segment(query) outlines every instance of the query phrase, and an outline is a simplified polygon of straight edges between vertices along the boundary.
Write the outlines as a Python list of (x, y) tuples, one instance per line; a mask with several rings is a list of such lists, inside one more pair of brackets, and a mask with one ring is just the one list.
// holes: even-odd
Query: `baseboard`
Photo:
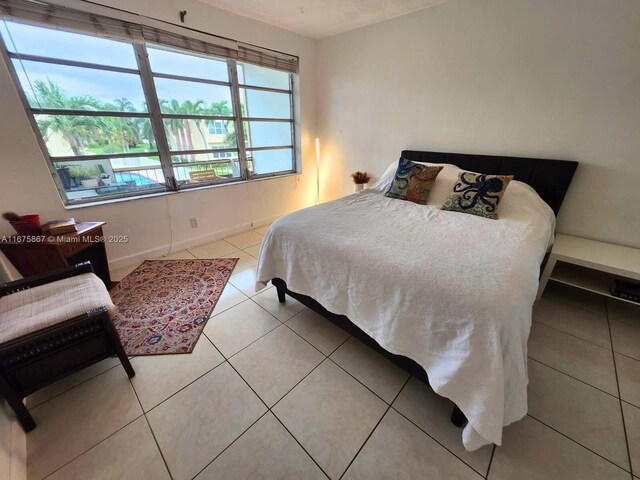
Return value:
[(273, 216), (255, 220), (251, 223), (246, 223), (196, 236), (170, 244), (167, 244), (125, 256), (110, 260), (109, 265), (110, 270), (115, 270), (129, 266), (146, 260), (153, 259), (189, 248), (212, 242), (250, 229), (270, 224), (284, 214)]
[(252, 229), (253, 228), (255, 228), (270, 224), (272, 223), (279, 218), (287, 214), (285, 213), (281, 213), (281, 214), (256, 220), (253, 221)]

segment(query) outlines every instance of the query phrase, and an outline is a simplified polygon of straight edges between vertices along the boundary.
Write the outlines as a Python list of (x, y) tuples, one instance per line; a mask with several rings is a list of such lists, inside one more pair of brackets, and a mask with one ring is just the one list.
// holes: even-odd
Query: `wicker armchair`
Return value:
[(23, 399), (34, 392), (60, 379), (113, 355), (117, 355), (129, 377), (133, 377), (135, 373), (125, 353), (110, 317), (110, 311), (113, 307), (105, 286), (94, 274), (90, 262), (85, 262), (47, 274), (39, 275), (9, 283), (0, 286), (0, 395), (4, 396), (16, 415), (23, 429), (27, 432), (35, 428), (36, 423), (23, 403)]

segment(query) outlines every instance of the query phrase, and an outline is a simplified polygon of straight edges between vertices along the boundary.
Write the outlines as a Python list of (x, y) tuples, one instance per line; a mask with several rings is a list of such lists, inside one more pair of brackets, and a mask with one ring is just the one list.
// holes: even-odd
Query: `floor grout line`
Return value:
[[(606, 300), (602, 299), (601, 305), (600, 307), (594, 308), (575, 303), (561, 297), (553, 296), (558, 292), (550, 292), (550, 294), (544, 295), (540, 298), (556, 301), (561, 303), (578, 309), (582, 311), (585, 311), (593, 313), (598, 313), (602, 309), (604, 304), (606, 304)], [(558, 282), (554, 279), (550, 278), (548, 282), (553, 282), (552, 284), (558, 285), (563, 289), (574, 289), (576, 288), (560, 282)], [(580, 293), (584, 295), (581, 291)], [(599, 297), (598, 300), (601, 300)]]
[(549, 365), (535, 358), (528, 356), (527, 358), (536, 362), (542, 365), (577, 381), (585, 385), (595, 389), (610, 396), (615, 399), (619, 399), (617, 396), (609, 392), (591, 384), (557, 368)]
[(283, 422), (275, 413), (276, 412), (271, 411), (272, 414), (287, 432), (309, 457), (325, 476), (329, 479), (331, 478), (320, 465), (313, 457), (296, 437)]
[[(330, 357), (352, 337), (349, 335), (327, 355), (288, 325), (287, 322), (305, 311), (306, 307), (285, 320), (281, 320), (253, 299), (240, 290), (246, 298), (239, 303), (219, 313), (226, 312), (243, 303), (247, 300), (251, 300), (263, 310), (277, 320), (279, 324), (227, 358), (218, 348), (209, 336), (202, 331), (205, 337), (221, 355), (224, 360), (179, 389), (145, 412), (137, 392), (130, 379), (130, 385), (143, 413), (87, 449), (62, 466), (47, 474), (47, 478), (107, 440), (143, 416), (149, 429), (170, 477), (173, 477), (147, 415), (156, 408), (187, 388), (223, 364), (228, 363), (234, 371), (265, 406), (267, 410), (252, 423), (195, 475), (199, 475), (267, 414), (271, 413), (294, 440), (325, 475), (330, 477), (275, 413), (273, 409), (311, 374), (328, 360), (346, 373), (388, 406), (380, 418), (340, 476), (341, 479), (347, 472), (391, 408), (449, 452), (457, 459), (477, 473), (477, 471), (439, 441), (401, 412), (393, 405), (413, 376), (409, 374), (403, 385), (389, 404), (383, 398)], [(233, 365), (230, 359), (277, 329), (280, 325), (284, 325), (291, 331), (322, 354), (324, 358), (270, 407)], [(626, 426), (624, 419), (623, 402), (635, 407), (634, 403), (622, 400), (615, 355), (618, 354), (636, 361), (640, 360), (615, 351), (611, 330), (611, 321), (608, 314), (608, 305), (605, 304), (605, 312), (611, 346), (611, 350), (572, 334), (540, 322), (535, 322), (547, 327), (604, 349), (610, 351), (613, 357), (618, 396), (614, 395), (534, 358), (529, 359), (569, 377), (619, 400), (629, 464), (629, 471), (548, 424), (529, 414), (529, 417), (617, 467), (633, 476), (633, 469)], [(117, 364), (75, 385), (32, 407), (36, 408), (61, 395), (123, 365)], [(494, 444), (484, 478), (489, 477), (496, 448)], [(571, 303), (565, 303), (575, 308)], [(211, 315), (209, 321), (215, 316)]]
[(492, 464), (493, 460), (497, 447), (494, 443), (493, 447), (486, 473), (484, 477), (484, 478), (488, 480)]
[(347, 341), (352, 335), (348, 335), (344, 341), (340, 342), (338, 346), (333, 349), (329, 355), (326, 354), (304, 337), (296, 331), (289, 325), (287, 324), (289, 320), (293, 319), (296, 316), (305, 311), (303, 310), (282, 324), (285, 326), (291, 331), (323, 355), (327, 358), (331, 355)]
[(601, 454), (595, 451), (574, 439), (565, 433), (537, 418), (528, 413), (527, 412), (527, 416), (550, 429), (559, 434), (588, 451), (599, 457), (623, 471), (627, 473), (632, 473), (624, 467), (622, 467), (611, 460), (605, 457)]
[(613, 351), (613, 350), (602, 346), (591, 341), (583, 338), (576, 335), (559, 329), (555, 327), (539, 321), (533, 320), (533, 323), (549, 328), (555, 331), (572, 337), (576, 339), (580, 340), (607, 351)]
[(210, 369), (187, 384), (177, 390), (160, 402), (152, 407), (145, 412), (143, 408), (143, 411), (146, 416), (148, 414), (167, 401), (199, 380), (211, 372), (225, 363), (228, 363), (226, 359), (219, 363)]
[[(326, 357), (322, 360), (311, 370), (293, 386), (273, 404), (270, 408), (271, 409), (275, 408), (279, 403), (301, 383), (318, 368), (329, 358)], [(275, 411), (274, 414), (275, 416)]]
[[(626, 472), (633, 474), (628, 442), (628, 437), (626, 431), (626, 425), (624, 421), (624, 414), (622, 410), (622, 402), (615, 358), (615, 354), (611, 332), (610, 324), (607, 311), (607, 307), (605, 303), (605, 314), (609, 335), (609, 340), (611, 343), (611, 350), (601, 347), (605, 350), (610, 352), (612, 357), (614, 368), (614, 374), (617, 388), (618, 396), (612, 394), (573, 376), (556, 368), (552, 367), (541, 361), (531, 357), (527, 357), (547, 367), (582, 383), (601, 392), (606, 394), (615, 399), (620, 403), (621, 416), (629, 464), (629, 471), (585, 445), (561, 431), (539, 419), (529, 413), (527, 415), (535, 420), (567, 438), (577, 444)], [(572, 336), (571, 334), (566, 334)]]
[[(211, 321), (213, 318), (239, 305), (247, 300), (250, 300), (250, 297), (248, 297), (236, 287), (231, 284), (228, 285), (230, 285), (234, 288), (240, 292), (240, 294), (246, 297), (239, 302), (226, 308), (225, 309), (218, 312), (214, 313), (215, 309), (215, 307), (211, 314), (207, 320), (207, 322)], [(204, 332), (204, 327), (203, 329), (203, 334)], [(217, 308), (218, 304), (216, 304)]]
[[(115, 435), (119, 432), (139, 419), (144, 416), (144, 412), (143, 412), (135, 418), (104, 438), (97, 442), (97, 443), (86, 449), (72, 459), (67, 462), (63, 465), (57, 468), (44, 476), (41, 480), (45, 480), (55, 473), (68, 465), (80, 457), (104, 442), (108, 439)], [(28, 451), (27, 454), (28, 457)]]
[(234, 443), (249, 429), (261, 418), (269, 412), (270, 410), (268, 406), (264, 401), (255, 391), (251, 386), (229, 361), (230, 356), (228, 359), (224, 354), (207, 336), (207, 338), (224, 359), (223, 365), (225, 363), (229, 365), (233, 370), (248, 387), (253, 393), (263, 404), (266, 408), (266, 411), (261, 415), (246, 429), (239, 435), (217, 455), (200, 470), (193, 478), (197, 477), (203, 471), (212, 463), (227, 449)]
[(640, 359), (633, 357), (630, 356), (626, 354), (618, 352), (619, 351), (614, 351), (614, 354), (622, 356), (630, 360), (640, 363)]
[[(336, 361), (329, 356), (327, 359), (350, 376), (355, 380), (361, 385), (383, 402), (388, 405), (392, 405), (393, 401), (391, 403), (387, 401), (374, 391), (362, 381), (356, 377), (344, 367), (336, 362)], [(408, 377), (403, 385), (400, 390), (401, 391), (404, 386), (412, 376), (409, 372), (406, 372)], [(394, 401), (397, 396), (394, 397)]]
[(620, 399), (622, 403), (628, 405), (632, 407), (635, 407), (636, 409), (640, 409), (640, 405), (637, 405), (627, 400), (621, 399)]
[(225, 360), (224, 360), (193, 380), (181, 387), (173, 393), (157, 404), (150, 408), (146, 411), (143, 409), (145, 416), (151, 412), (167, 401), (193, 384), (211, 372), (225, 363), (229, 363)]
[[(106, 373), (117, 367), (122, 367), (121, 362), (115, 365), (86, 379), (79, 383), (68, 388), (41, 402), (27, 408), (30, 411), (39, 407), (63, 394), (68, 392), (88, 382), (89, 381), (94, 379), (105, 373)], [(108, 358), (117, 358), (117, 355), (112, 356)], [(81, 372), (82, 370), (79, 371), (75, 373)], [(68, 376), (64, 378), (69, 378)]]
[[(240, 248), (224, 239), (229, 237), (223, 237), (190, 247), (182, 249), (177, 252), (173, 252), (168, 255), (161, 255), (147, 260), (161, 260), (165, 257), (182, 251), (186, 251), (196, 259), (202, 259), (206, 260), (210, 258), (201, 258), (196, 256), (191, 250), (221, 241), (224, 242), (237, 249), (221, 256), (213, 257), (214, 258), (221, 258), (226, 255), (230, 255), (240, 251), (244, 251), (249, 255), (252, 255), (245, 251), (247, 247), (250, 248), (261, 244), (262, 242), (257, 243), (244, 248)], [(137, 268), (143, 261), (137, 262), (115, 269), (109, 271), (113, 274), (113, 273), (133, 267), (133, 269)], [(254, 232), (260, 235), (264, 238), (264, 234), (258, 232), (253, 228), (238, 233), (237, 235), (249, 232)], [(133, 265), (137, 265), (134, 268)]]
[[(444, 444), (432, 434), (419, 425), (396, 407), (392, 403), (390, 406), (392, 410), (393, 410), (404, 418), (421, 431), (446, 450), (458, 460), (464, 464), (476, 473), (482, 477), (482, 474), (460, 457), (448, 447)], [(422, 381), (416, 377), (412, 376), (408, 379), (415, 378), (419, 381)], [(465, 427), (459, 427), (461, 433)], [(454, 404), (452, 403), (452, 409)], [(400, 391), (398, 395), (401, 393)], [(487, 473), (488, 475), (488, 468)]]
[[(143, 416), (151, 432), (152, 436), (160, 454), (166, 469), (170, 477), (173, 478), (161, 448), (160, 447), (152, 427), (147, 417), (147, 414), (168, 400), (173, 397), (178, 393), (185, 389), (221, 365), (227, 362), (234, 370), (239, 376), (240, 374), (235, 369), (224, 355), (219, 350), (211, 340), (204, 332), (204, 327), (201, 335), (204, 335), (207, 341), (209, 341), (213, 346), (220, 354), (223, 357), (224, 361), (216, 365), (186, 385), (182, 387), (160, 402), (156, 405), (150, 408), (146, 413), (143, 407), (137, 392), (130, 378), (129, 379), (129, 384), (135, 396), (139, 406), (142, 413), (135, 418), (118, 429), (109, 435), (99, 441), (76, 456), (68, 462), (56, 469), (47, 474), (43, 479), (47, 478), (77, 459), (81, 456), (93, 449), (107, 440), (134, 422), (138, 420)], [(68, 392), (92, 380), (97, 378), (106, 373), (118, 367), (122, 367), (122, 363), (113, 366), (88, 378), (81, 382), (57, 394), (52, 397), (37, 404), (29, 408), (29, 410), (34, 409), (43, 405), (51, 400), (58, 397), (63, 394)], [(244, 378), (240, 376), (244, 382), (248, 385), (256, 396), (266, 405), (266, 404), (257, 394)], [(272, 316), (282, 324), (279, 319), (265, 309), (255, 301), (253, 302)], [(188, 253), (198, 259), (189, 249), (183, 249)], [(270, 333), (274, 330), (277, 326), (271, 330), (261, 337), (261, 338)], [(243, 251), (241, 248), (236, 251), (229, 254), (230, 255), (239, 251)], [(246, 296), (243, 292), (232, 284), (235, 288), (239, 290), (242, 294)], [(267, 405), (267, 411), (260, 418), (266, 414), (270, 410)], [(252, 300), (252, 298), (247, 296), (247, 300)], [(163, 256), (156, 258), (161, 260)], [(226, 310), (232, 309), (235, 305)], [(211, 315), (208, 320), (214, 317)], [(128, 268), (127, 266), (122, 268)], [(212, 241), (208, 243), (213, 243)], [(196, 248), (195, 246), (191, 248)], [(246, 252), (245, 253), (252, 256)], [(252, 266), (248, 268), (253, 268)], [(240, 271), (236, 273), (241, 273)], [(242, 303), (246, 300), (243, 300)]]
[(302, 309), (291, 316), (288, 319), (284, 320), (279, 319), (277, 316), (268, 310), (263, 306), (255, 300), (255, 298), (263, 293), (269, 292), (272, 288), (265, 288), (251, 297), (248, 298), (253, 301), (253, 302), (275, 318), (282, 324), (284, 324), (289, 320), (300, 313), (304, 311), (307, 307), (301, 304), (303, 307)]
[[(270, 407), (266, 403), (255, 391), (244, 377), (235, 368), (227, 358), (227, 362), (252, 391), (263, 403), (268, 411), (264, 413), (270, 412), (277, 420), (294, 440), (302, 449), (327, 478), (331, 478), (329, 476), (316, 460), (286, 426), (273, 410), (280, 402), (283, 399), (329, 358), (287, 325), (269, 312), (263, 307), (254, 301), (254, 303), (278, 320), (281, 324), (260, 337), (262, 338), (281, 326), (284, 326), (318, 350), (325, 358), (321, 361), (286, 392)], [(230, 357), (231, 358), (260, 339), (256, 339), (255, 341), (245, 347), (241, 350)], [(302, 312), (299, 312), (289, 318), (292, 318)], [(206, 338), (213, 343), (215, 343), (208, 337)], [(225, 359), (223, 352), (220, 352)], [(210, 463), (216, 460), (214, 458)]]
[[(226, 357), (225, 357), (226, 361), (247, 386), (249, 387), (254, 394), (264, 405), (268, 409), (265, 413), (271, 412), (274, 417), (279, 421), (289, 434), (296, 441), (309, 457), (328, 478), (330, 478), (329, 476), (292, 433), (288, 429), (272, 409), (314, 371), (327, 359), (326, 357), (320, 362), (290, 389), (276, 402), (270, 407), (268, 405), (258, 394), (243, 376), (237, 370)], [(215, 462), (215, 458), (209, 463)], [(220, 352), (224, 356), (225, 355)]]
[(342, 473), (339, 478), (341, 480), (347, 472), (371, 437), (387, 414), (391, 408), (391, 406), (396, 399), (397, 399), (401, 392), (410, 380), (411, 376), (408, 377), (390, 404), (385, 403), (387, 407), (373, 428), (349, 463)]
[[(158, 447), (162, 458), (168, 468), (163, 454), (155, 437), (155, 434), (146, 416), (150, 412), (186, 388), (212, 371), (219, 366), (226, 362), (226, 360), (215, 366), (186, 385), (182, 387), (160, 402), (145, 412), (136, 390), (130, 378), (128, 379), (131, 387), (140, 407), (142, 414), (137, 417), (133, 420), (98, 442), (87, 449), (62, 466), (48, 474), (45, 478), (46, 478), (102, 443), (141, 417), (144, 416), (147, 422)], [(116, 366), (91, 378), (84, 382), (75, 386), (56, 396), (56, 397), (73, 389), (91, 380), (96, 378), (120, 365), (116, 365)], [(42, 405), (50, 400), (48, 400), (39, 405)], [(207, 336), (207, 340), (212, 343), (208, 338)], [(213, 345), (216, 350), (218, 349)]]
[(143, 416), (151, 434), (160, 455), (171, 480), (173, 480), (173, 476), (169, 468), (168, 464), (160, 446), (154, 431), (148, 418), (145, 411), (137, 391), (136, 390), (130, 377), (129, 382), (140, 407), (143, 413)]
[(217, 459), (234, 444), (250, 429), (266, 415), (271, 411), (267, 410), (263, 413), (243, 431), (228, 445), (209, 462), (199, 471), (192, 477), (191, 476), (192, 480), (196, 479), (201, 473), (205, 470)]
[[(276, 329), (280, 327), (282, 324), (275, 326), (271, 329), (259, 337), (252, 341), (244, 347), (231, 355), (227, 357), (223, 354), (224, 358), (228, 360), (232, 358), (240, 353), (260, 340), (266, 336), (271, 333)], [(211, 343), (215, 345), (215, 344), (211, 338), (203, 331), (203, 333)], [(221, 350), (220, 353), (222, 354)]]
[[(400, 394), (412, 376), (408, 373), (408, 377), (400, 389), (395, 396), (392, 402), (388, 403), (361, 381), (348, 371), (329, 357), (342, 346), (352, 337), (349, 335), (328, 355), (325, 354), (307, 340), (286, 324), (286, 320), (283, 324), (278, 318), (282, 326), (284, 325), (291, 331), (322, 354), (325, 358), (320, 362), (310, 371), (285, 393), (279, 399), (272, 407), (269, 407), (242, 375), (236, 369), (229, 360), (239, 353), (270, 333), (271, 333), (281, 325), (276, 326), (272, 329), (240, 350), (229, 357), (226, 357), (203, 331), (203, 333), (206, 338), (220, 354), (223, 357), (224, 361), (215, 366), (192, 381), (182, 387), (160, 402), (145, 412), (134, 386), (130, 383), (143, 412), (142, 416), (144, 416), (148, 424), (165, 465), (171, 476), (171, 474), (162, 451), (156, 439), (155, 434), (146, 415), (155, 409), (209, 373), (224, 363), (228, 363), (231, 367), (246, 384), (265, 406), (267, 410), (260, 418), (270, 411), (287, 431), (321, 470), (328, 477), (327, 473), (322, 468), (298, 440), (283, 423), (281, 419), (272, 410), (274, 407), (310, 375), (314, 371), (327, 360), (338, 367), (374, 395), (387, 405), (387, 409), (361, 447), (351, 461), (347, 469), (355, 459), (357, 455), (373, 432), (391, 407), (393, 402)], [(229, 445), (225, 449), (229, 448), (240, 437), (260, 419), (258, 419), (244, 431)], [(430, 435), (408, 419), (408, 420), (431, 438), (432, 438), (455, 456), (454, 454), (443, 445)], [(224, 450), (208, 463), (198, 474), (199, 474), (210, 464), (224, 452)], [(274, 315), (256, 302), (255, 303), (272, 316), (277, 319)], [(298, 312), (287, 320), (287, 321), (304, 311), (304, 308), (302, 311)], [(111, 435), (98, 443), (100, 443), (113, 435)], [(456, 456), (458, 460), (463, 461), (458, 457)], [(399, 411), (398, 413), (405, 417)], [(87, 452), (85, 450), (81, 455)], [(394, 411), (398, 412), (395, 408)]]
[[(614, 371), (616, 379), (616, 383), (618, 391), (618, 399), (619, 403), (622, 422), (623, 429), (629, 464), (629, 471), (631, 475), (631, 478), (633, 478), (633, 466), (628, 437), (623, 405), (622, 402), (622, 397), (618, 375), (616, 358), (614, 353), (613, 357)], [(608, 305), (605, 301), (605, 311), (607, 319), (607, 323), (609, 330), (609, 334), (611, 345), (612, 351), (614, 347), (613, 340), (613, 336), (611, 328), (611, 320), (609, 317)]]
[(156, 435), (146, 414), (143, 414), (145, 420), (157, 448), (168, 474), (170, 479), (173, 480), (173, 476), (169, 467), (168, 463), (162, 450), (157, 439)]

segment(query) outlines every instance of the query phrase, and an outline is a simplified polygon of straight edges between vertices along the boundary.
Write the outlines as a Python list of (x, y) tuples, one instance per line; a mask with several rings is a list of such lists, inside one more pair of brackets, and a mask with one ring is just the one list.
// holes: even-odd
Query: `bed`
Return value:
[[(435, 392), (456, 404), (451, 420), (463, 427), (462, 440), (467, 451), (492, 443), (500, 445), (503, 427), (522, 418), (527, 413), (527, 342), (541, 264), (553, 241), (554, 222), (578, 164), (571, 161), (414, 151), (406, 150), (400, 156), (413, 161), (444, 165), (425, 206), (383, 196), (396, 170), (392, 163), (378, 182), (365, 191), (289, 214), (273, 223), (266, 234), (259, 255), (256, 289), (263, 288), (270, 280), (276, 287), (281, 302), (288, 294), (348, 331), (431, 385)], [(461, 170), (490, 174), (515, 175), (500, 204), (498, 221), (439, 209)]]

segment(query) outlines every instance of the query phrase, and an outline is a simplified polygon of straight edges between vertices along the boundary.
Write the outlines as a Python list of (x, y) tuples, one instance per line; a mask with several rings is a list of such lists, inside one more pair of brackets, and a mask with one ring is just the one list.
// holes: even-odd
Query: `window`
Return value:
[(228, 131), (226, 123), (222, 121), (214, 121), (209, 123), (209, 133), (215, 135), (224, 135), (228, 133)]
[[(16, 18), (0, 23), (0, 35), (16, 81), (61, 195), (66, 204), (74, 204), (245, 180), (295, 171), (295, 140), (293, 109), (293, 73), (209, 53), (210, 48), (186, 48), (199, 43), (174, 35), (169, 42), (161, 42), (169, 33), (155, 31), (150, 42), (143, 33), (133, 39), (91, 35), (84, 29), (72, 31), (67, 20), (62, 29), (45, 27)], [(184, 43), (185, 49), (176, 47), (177, 38)], [(127, 34), (136, 29), (128, 25)]]
[(294, 135), (292, 119), (291, 78), (287, 73), (249, 64), (237, 63), (237, 72), (239, 84), (240, 105), (247, 158), (251, 175), (271, 174), (290, 170), (294, 160)]

